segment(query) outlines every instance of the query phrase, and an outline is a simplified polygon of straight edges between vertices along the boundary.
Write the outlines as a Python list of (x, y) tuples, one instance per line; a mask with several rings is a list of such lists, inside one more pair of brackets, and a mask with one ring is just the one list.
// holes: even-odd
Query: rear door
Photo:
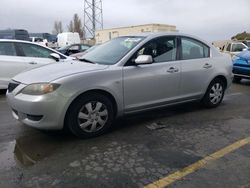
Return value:
[(184, 99), (191, 99), (199, 97), (202, 95), (207, 86), (208, 81), (213, 73), (214, 67), (212, 59), (210, 57), (210, 48), (205, 44), (195, 39), (187, 37), (182, 37), (178, 39), (181, 41), (180, 57), (182, 70), (181, 81), (180, 89), (181, 87), (181, 97)]
[[(154, 39), (143, 46), (131, 59), (128, 63), (123, 69), (124, 100), (124, 104), (125, 112), (137, 111), (138, 110), (150, 108), (157, 106), (164, 105), (169, 102), (177, 99), (179, 95), (180, 73), (180, 62), (176, 61), (177, 53), (177, 42), (176, 37), (171, 36), (167, 36)], [(138, 65), (133, 64), (133, 60), (140, 55), (151, 55), (154, 61), (152, 64)]]
[(22, 72), (27, 69), (27, 64), (23, 59), (22, 57), (19, 57), (15, 47), (14, 43), (10, 42), (0, 42), (0, 89), (4, 89), (7, 88), (8, 84), (12, 77), (13, 77), (19, 73)]

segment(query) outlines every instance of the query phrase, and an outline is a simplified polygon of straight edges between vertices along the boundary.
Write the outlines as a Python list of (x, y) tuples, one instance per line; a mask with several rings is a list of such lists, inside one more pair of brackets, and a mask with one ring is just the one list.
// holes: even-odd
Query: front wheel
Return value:
[(98, 136), (106, 132), (111, 125), (114, 117), (113, 106), (110, 100), (105, 96), (100, 94), (94, 93), (89, 94), (80, 96), (77, 100), (72, 103), (67, 113), (66, 118), (66, 122), (65, 120), (66, 125), (72, 133), (78, 137), (83, 138), (88, 138)]
[(218, 106), (222, 101), (224, 96), (225, 88), (225, 83), (220, 79), (214, 79), (210, 84), (206, 92), (206, 93), (203, 98), (202, 102), (205, 107), (209, 108), (213, 108)]

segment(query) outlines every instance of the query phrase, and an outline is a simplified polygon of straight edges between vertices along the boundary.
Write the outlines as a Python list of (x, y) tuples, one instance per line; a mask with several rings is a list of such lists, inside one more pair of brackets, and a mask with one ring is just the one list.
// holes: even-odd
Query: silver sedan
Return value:
[(176, 33), (150, 33), (140, 35), (119, 37), (103, 44), (86, 54), (81, 61), (68, 62), (57, 64), (53, 64), (25, 72), (14, 77), (8, 87), (7, 96), (8, 102), (12, 109), (13, 116), (20, 121), (30, 126), (41, 129), (62, 129), (66, 127), (74, 134), (79, 137), (84, 138), (96, 136), (104, 133), (112, 124), (114, 118), (124, 115), (176, 104), (193, 101), (201, 101), (203, 105), (210, 108), (217, 107), (222, 101), (226, 89), (230, 86), (232, 79), (232, 65), (230, 57), (221, 53), (211, 45), (204, 41), (195, 37), (188, 35)]

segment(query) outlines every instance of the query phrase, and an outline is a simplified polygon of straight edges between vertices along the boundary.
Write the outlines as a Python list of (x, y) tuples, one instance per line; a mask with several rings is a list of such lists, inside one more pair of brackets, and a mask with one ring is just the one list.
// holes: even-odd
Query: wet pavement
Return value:
[[(80, 140), (71, 135), (60, 131), (50, 132), (40, 131), (23, 125), (14, 120), (7, 105), (4, 93), (0, 94), (0, 187), (73, 187), (120, 187), (142, 187), (185, 167), (237, 141), (250, 136), (250, 81), (244, 81), (240, 84), (233, 84), (220, 107), (213, 109), (204, 109), (196, 103), (192, 103), (148, 112), (131, 116), (117, 120), (112, 130), (108, 133), (100, 137), (86, 140)], [(169, 187), (227, 187), (250, 188), (250, 145), (246, 145), (199, 170), (170, 185)]]

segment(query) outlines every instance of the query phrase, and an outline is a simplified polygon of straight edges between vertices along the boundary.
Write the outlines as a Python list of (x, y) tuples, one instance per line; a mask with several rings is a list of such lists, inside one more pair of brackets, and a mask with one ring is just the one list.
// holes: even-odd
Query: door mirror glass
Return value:
[(60, 56), (56, 53), (51, 53), (50, 56), (51, 58), (58, 62), (60, 60)]
[(151, 55), (140, 55), (135, 59), (135, 63), (139, 65), (140, 64), (149, 64), (153, 63), (153, 59)]

